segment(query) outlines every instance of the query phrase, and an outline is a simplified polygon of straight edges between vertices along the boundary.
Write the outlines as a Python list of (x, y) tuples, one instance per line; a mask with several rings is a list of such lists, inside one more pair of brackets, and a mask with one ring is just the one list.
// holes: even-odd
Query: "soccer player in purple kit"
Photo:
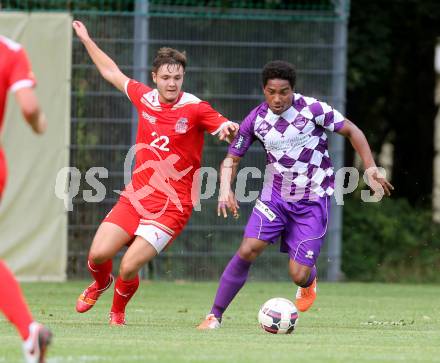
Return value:
[(329, 156), (326, 131), (336, 132), (348, 138), (362, 160), (372, 188), (389, 196), (393, 187), (377, 169), (368, 143), (362, 131), (328, 104), (294, 92), (296, 73), (293, 65), (284, 61), (273, 61), (266, 64), (262, 72), (263, 91), (266, 101), (251, 111), (241, 124), (239, 132), (229, 147), (228, 153), (220, 168), (221, 184), (218, 208), (218, 214), (227, 217), (227, 208), (237, 217), (238, 204), (231, 187), (241, 159), (255, 140), (260, 141), (266, 151), (267, 163), (263, 188), (248, 221), (241, 246), (226, 267), (221, 277), (212, 309), (197, 329), (215, 329), (221, 326), (222, 315), (246, 281), (250, 266), (268, 245), (276, 243), (281, 237), (280, 251), (289, 254), (289, 273), (293, 281), (298, 287), (295, 303), (299, 311), (304, 312), (311, 307), (316, 297), (316, 262), (327, 231), (331, 195), (334, 191), (334, 170)]

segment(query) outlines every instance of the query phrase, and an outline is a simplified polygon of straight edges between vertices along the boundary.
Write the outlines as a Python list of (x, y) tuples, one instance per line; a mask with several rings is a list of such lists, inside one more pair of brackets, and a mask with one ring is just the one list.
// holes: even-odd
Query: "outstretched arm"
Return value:
[(87, 29), (83, 23), (79, 21), (74, 21), (72, 25), (78, 37), (81, 41), (85, 47), (89, 55), (103, 77), (105, 79), (112, 84), (118, 89), (122, 92), (125, 92), (124, 87), (126, 82), (129, 78), (121, 72), (119, 68), (116, 64), (107, 54), (102, 51), (90, 37), (88, 33)]
[(371, 150), (367, 140), (363, 132), (353, 123), (345, 118), (344, 122), (344, 126), (337, 132), (349, 139), (353, 147), (361, 158), (365, 169), (368, 174), (370, 182), (370, 186), (375, 190), (375, 183), (379, 183), (382, 188), (387, 196), (390, 196), (391, 192), (394, 188), (382, 174), (378, 170), (371, 152)]

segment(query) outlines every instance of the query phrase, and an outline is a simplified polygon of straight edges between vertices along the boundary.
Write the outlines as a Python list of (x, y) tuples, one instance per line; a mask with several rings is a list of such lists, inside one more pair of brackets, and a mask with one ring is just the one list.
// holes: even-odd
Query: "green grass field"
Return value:
[[(111, 301), (111, 293), (106, 293), (94, 309), (82, 316), (74, 311), (74, 303), (85, 282), (49, 283), (23, 284), (23, 289), (37, 320), (45, 323), (54, 331), (54, 341), (49, 354), (48, 363), (77, 362), (250, 362), (432, 362), (440, 362), (440, 287), (431, 285), (424, 286), (346, 283), (334, 284), (320, 282), (317, 302), (309, 312), (301, 314), (295, 333), (291, 335), (272, 335), (264, 332), (258, 327), (256, 318), (259, 307), (268, 298), (279, 296), (292, 299), (295, 291), (291, 283), (248, 283), (230, 307), (224, 318), (222, 330), (199, 332), (194, 328), (209, 310), (217, 283), (169, 283), (165, 282), (143, 283), (127, 309), (127, 327), (108, 327), (107, 316)], [(15, 331), (1, 316), (0, 321), (0, 362), (21, 362), (21, 344)]]

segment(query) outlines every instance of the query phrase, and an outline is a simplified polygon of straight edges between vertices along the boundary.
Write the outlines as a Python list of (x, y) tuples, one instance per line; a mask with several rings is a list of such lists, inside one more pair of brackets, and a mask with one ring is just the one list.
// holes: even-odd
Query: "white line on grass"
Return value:
[[(114, 357), (91, 356), (83, 355), (85, 356), (75, 356), (55, 357), (51, 357), (47, 359), (47, 363), (57, 363), (74, 362), (78, 363), (87, 362), (109, 362), (114, 361)], [(137, 361), (144, 361), (145, 357), (139, 356), (126, 356), (125, 355), (124, 360), (129, 360), (130, 362)], [(3, 361), (1, 360), (0, 360), (1, 363)]]

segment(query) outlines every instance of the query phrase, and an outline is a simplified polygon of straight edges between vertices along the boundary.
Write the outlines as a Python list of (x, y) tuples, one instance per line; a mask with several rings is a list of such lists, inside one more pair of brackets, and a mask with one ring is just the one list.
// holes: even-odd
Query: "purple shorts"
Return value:
[(276, 198), (271, 197), (273, 200), (262, 202), (258, 199), (246, 226), (244, 236), (250, 238), (255, 238), (273, 244), (281, 237), (280, 251), (289, 254), (290, 258), (302, 265), (313, 267), (320, 253), (321, 246), (324, 240), (327, 229), (330, 205), (330, 197), (324, 197), (315, 200), (301, 200), (294, 202), (289, 202)]

